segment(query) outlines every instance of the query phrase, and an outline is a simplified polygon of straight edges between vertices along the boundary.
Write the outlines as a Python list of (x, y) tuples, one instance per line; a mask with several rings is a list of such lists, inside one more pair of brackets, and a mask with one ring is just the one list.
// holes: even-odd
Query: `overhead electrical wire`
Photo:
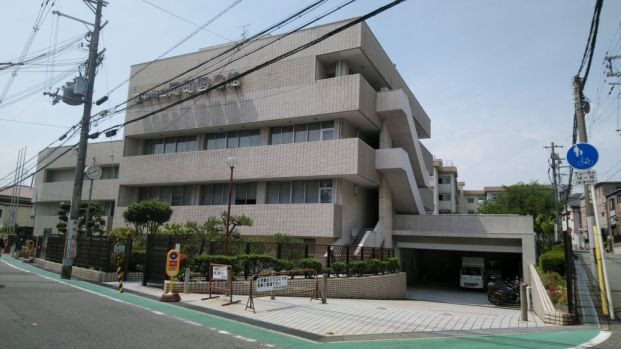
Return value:
[[(136, 119), (130, 120), (123, 123), (108, 128), (95, 134), (90, 134), (89, 138), (96, 138), (101, 133), (122, 128), (129, 124), (139, 121), (192, 99), (196, 98), (224, 85), (235, 79), (248, 75), (262, 69), (279, 61), (327, 39), (332, 36), (337, 34), (357, 24), (375, 16), (401, 3), (406, 0), (396, 0), (391, 2), (345, 24), (305, 44), (301, 45), (294, 49), (284, 53), (263, 63), (245, 71), (234, 78), (227, 79), (219, 84), (214, 85), (205, 90), (164, 107), (152, 112), (146, 114)], [(55, 161), (61, 156), (65, 154), (78, 145), (75, 144), (34, 172), (18, 181), (18, 183), (30, 177), (44, 169)]]

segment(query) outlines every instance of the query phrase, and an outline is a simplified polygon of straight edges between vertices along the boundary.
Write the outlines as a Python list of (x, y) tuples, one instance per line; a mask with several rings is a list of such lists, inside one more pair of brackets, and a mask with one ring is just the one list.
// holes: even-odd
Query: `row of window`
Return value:
[(310, 203), (333, 203), (333, 182), (330, 178), (323, 180), (292, 181), (284, 182), (268, 182), (267, 191), (267, 204)]
[(198, 147), (197, 136), (181, 136), (179, 137), (170, 137), (163, 139), (157, 139), (147, 140), (145, 143), (145, 147), (144, 154), (146, 155), (170, 153), (176, 153), (192, 151), (196, 151)]
[[(279, 144), (296, 143), (329, 140), (334, 139), (334, 121), (319, 122), (306, 124), (301, 124), (283, 127), (273, 127), (270, 131), (270, 144), (274, 145)], [(205, 142), (202, 148), (207, 150), (259, 146), (260, 144), (260, 130), (249, 130), (233, 131), (207, 134)], [(143, 153), (147, 155), (171, 153), (177, 153), (198, 150), (198, 146), (197, 135), (192, 136), (186, 136), (170, 137), (162, 139), (153, 139), (145, 141), (145, 148)]]
[[(330, 178), (326, 180), (292, 181), (282, 182), (267, 182), (267, 204), (312, 203), (333, 203), (333, 182)], [(187, 206), (195, 204), (192, 185), (184, 185), (182, 186), (167, 186), (147, 187), (139, 189), (139, 201), (154, 199), (168, 203), (172, 206)], [(224, 205), (228, 203), (228, 184), (224, 183), (200, 185), (200, 205)], [(257, 182), (234, 184), (231, 195), (231, 203), (237, 205), (256, 205), (257, 191)]]
[(323, 121), (325, 122), (320, 122), (305, 124), (300, 124), (292, 126), (276, 127), (271, 128), (270, 135), (270, 144), (274, 145), (278, 144), (299, 143), (306, 142), (330, 140), (334, 139), (334, 121)]

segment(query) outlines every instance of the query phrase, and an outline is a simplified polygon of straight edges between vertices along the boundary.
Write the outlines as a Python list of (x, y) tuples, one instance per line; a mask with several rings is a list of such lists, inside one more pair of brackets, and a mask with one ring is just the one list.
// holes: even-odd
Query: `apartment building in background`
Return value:
[[(50, 161), (66, 151), (67, 147), (55, 147), (46, 149), (38, 154), (37, 169), (45, 168), (36, 174), (33, 197), (34, 229), (34, 235), (54, 234), (58, 233), (56, 226), (60, 222), (58, 217), (59, 207), (62, 202), (70, 203), (72, 197), (77, 158), (75, 150), (71, 150), (54, 161)], [(118, 194), (118, 184), (119, 166), (122, 155), (123, 141), (89, 143), (86, 161), (87, 165), (95, 163), (102, 168), (102, 174), (100, 178), (92, 181), (92, 200), (98, 201), (103, 209), (107, 228), (112, 228), (112, 217), (115, 211), (115, 207)], [(91, 189), (91, 181), (85, 178), (82, 193), (82, 200), (88, 200)]]
[(7, 228), (16, 224), (18, 227), (27, 228), (28, 231), (32, 230), (32, 204), (33, 188), (28, 186), (21, 185), (7, 187), (0, 190), (0, 228)]
[(439, 159), (434, 159), (433, 165), (433, 173), (430, 179), (430, 186), (434, 192), (434, 211), (430, 213), (439, 214), (452, 214), (459, 213), (460, 204), (463, 199), (463, 191), (464, 183), (457, 180), (458, 176), (458, 171), (456, 166), (450, 161)]
[(606, 194), (606, 207), (607, 219), (610, 229), (610, 234), (617, 236), (621, 235), (621, 186), (619, 188)]

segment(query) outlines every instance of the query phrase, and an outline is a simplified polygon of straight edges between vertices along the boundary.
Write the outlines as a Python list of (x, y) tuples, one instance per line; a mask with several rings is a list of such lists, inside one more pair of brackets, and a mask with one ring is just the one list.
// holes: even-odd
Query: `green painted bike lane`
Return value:
[(159, 312), (167, 315), (194, 322), (219, 331), (225, 331), (234, 336), (239, 336), (277, 347), (281, 347), (301, 349), (351, 349), (381, 348), (398, 349), (404, 348), (413, 349), (421, 348), (428, 349), (487, 349), (497, 348), (552, 349), (571, 348), (576, 347), (591, 340), (599, 334), (600, 330), (580, 330), (576, 331), (564, 330), (559, 331), (505, 335), (444, 337), (409, 339), (392, 339), (328, 342), (316, 342), (262, 328), (190, 309), (132, 294), (119, 292), (110, 288), (84, 281), (73, 279), (69, 280), (61, 279), (59, 275), (16, 260), (5, 255), (1, 260), (12, 266), (43, 277), (55, 280), (64, 284), (150, 310)]

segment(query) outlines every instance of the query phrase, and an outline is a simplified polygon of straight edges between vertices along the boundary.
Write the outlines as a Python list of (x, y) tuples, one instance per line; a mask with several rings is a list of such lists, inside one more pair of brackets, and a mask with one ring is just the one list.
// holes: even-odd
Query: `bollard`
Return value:
[(185, 269), (184, 280), (183, 292), (187, 294), (188, 293), (189, 293), (190, 272), (190, 268), (186, 267)]
[(525, 284), (520, 284), (520, 305), (521, 315), (520, 320), (523, 321), (528, 321), (528, 312), (527, 291), (527, 285)]
[(325, 273), (323, 275), (323, 284), (321, 296), (322, 296), (322, 304), (326, 304), (327, 302), (327, 294), (328, 282), (329, 274)]
[(119, 293), (123, 293), (123, 269), (121, 264), (119, 264), (117, 268), (118, 289)]
[(533, 309), (531, 295), (532, 286), (528, 286), (526, 287), (527, 291), (527, 305), (528, 303), (527, 309), (530, 311), (534, 310)]

